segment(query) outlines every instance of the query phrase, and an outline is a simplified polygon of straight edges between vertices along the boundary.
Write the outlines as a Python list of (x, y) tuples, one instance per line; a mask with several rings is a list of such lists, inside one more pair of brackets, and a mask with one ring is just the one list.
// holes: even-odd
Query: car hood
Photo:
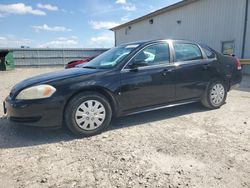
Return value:
[(53, 81), (69, 78), (76, 77), (84, 75), (94, 74), (103, 70), (98, 69), (94, 69), (76, 68), (72, 68), (74, 69), (69, 69), (43, 74), (29, 78), (20, 82), (13, 87), (11, 91), (10, 95), (14, 95), (21, 90), (34, 85), (46, 83)]

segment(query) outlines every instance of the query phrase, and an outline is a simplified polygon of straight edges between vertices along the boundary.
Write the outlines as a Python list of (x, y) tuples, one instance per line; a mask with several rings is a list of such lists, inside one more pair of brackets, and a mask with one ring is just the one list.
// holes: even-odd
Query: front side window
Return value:
[(202, 55), (201, 51), (198, 46), (194, 44), (176, 43), (173, 45), (174, 47), (176, 57), (176, 61), (189, 61), (202, 59)]
[(133, 59), (130, 64), (134, 64), (138, 63), (138, 65), (141, 64), (141, 66), (149, 66), (168, 63), (170, 62), (170, 57), (169, 48), (168, 44), (164, 43), (160, 43), (162, 44), (157, 44), (147, 47), (138, 53)]

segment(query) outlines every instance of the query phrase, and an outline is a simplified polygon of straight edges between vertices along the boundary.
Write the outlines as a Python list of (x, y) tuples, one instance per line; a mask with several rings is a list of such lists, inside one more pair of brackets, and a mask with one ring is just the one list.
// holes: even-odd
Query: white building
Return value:
[(118, 45), (124, 43), (141, 40), (160, 39), (169, 38), (190, 40), (206, 44), (221, 52), (234, 54), (239, 57), (244, 58), (250, 58), (250, 12), (249, 14), (250, 5), (249, 0), (183, 0), (183, 1), (161, 9), (131, 21), (110, 29), (115, 32), (115, 44)]

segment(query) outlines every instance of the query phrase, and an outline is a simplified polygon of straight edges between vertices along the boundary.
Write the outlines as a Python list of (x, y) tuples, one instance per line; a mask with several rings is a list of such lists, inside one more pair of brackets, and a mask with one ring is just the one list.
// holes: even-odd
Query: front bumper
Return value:
[(27, 100), (13, 100), (9, 97), (8, 96), (4, 102), (4, 111), (7, 115), (7, 117), (10, 121), (14, 122), (19, 125), (33, 126), (40, 127), (59, 127), (62, 125), (63, 113), (63, 102), (59, 99), (55, 99), (49, 98), (49, 99)]

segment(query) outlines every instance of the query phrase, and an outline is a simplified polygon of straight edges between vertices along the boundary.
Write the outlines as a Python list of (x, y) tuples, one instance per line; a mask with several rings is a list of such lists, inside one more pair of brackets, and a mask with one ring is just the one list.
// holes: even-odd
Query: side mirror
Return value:
[(136, 70), (140, 67), (147, 66), (148, 64), (143, 60), (141, 60), (137, 59), (139, 60), (134, 60), (129, 66), (130, 69), (132, 70)]

